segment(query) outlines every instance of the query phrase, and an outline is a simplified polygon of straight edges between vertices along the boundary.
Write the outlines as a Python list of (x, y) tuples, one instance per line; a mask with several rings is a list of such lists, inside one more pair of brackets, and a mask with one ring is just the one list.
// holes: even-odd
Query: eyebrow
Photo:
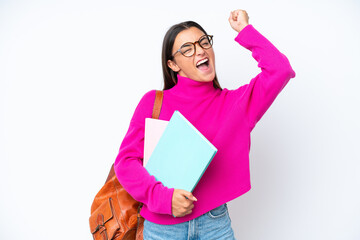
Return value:
[(184, 43), (182, 46), (182, 47), (191, 46), (193, 44), (186, 42), (188, 43)]

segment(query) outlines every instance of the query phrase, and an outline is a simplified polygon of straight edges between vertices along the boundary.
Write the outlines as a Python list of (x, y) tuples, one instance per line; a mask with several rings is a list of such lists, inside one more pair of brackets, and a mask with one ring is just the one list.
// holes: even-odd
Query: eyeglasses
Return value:
[(212, 47), (213, 41), (213, 35), (204, 35), (200, 37), (199, 40), (192, 43), (193, 42), (188, 42), (183, 44), (173, 55), (172, 53), (172, 59), (176, 53), (179, 52), (184, 56), (186, 57), (190, 57), (193, 56), (196, 51), (195, 46), (196, 42), (200, 44), (198, 45), (204, 49), (208, 49)]

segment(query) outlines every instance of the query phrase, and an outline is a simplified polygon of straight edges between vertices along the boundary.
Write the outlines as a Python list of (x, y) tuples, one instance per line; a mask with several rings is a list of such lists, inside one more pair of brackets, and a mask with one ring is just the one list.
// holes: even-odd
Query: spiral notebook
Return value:
[[(164, 186), (171, 188), (182, 189), (192, 192), (201, 178), (217, 151), (216, 147), (208, 140), (177, 110), (175, 110), (170, 120), (161, 134), (156, 145), (150, 154), (149, 158), (145, 166), (150, 175), (154, 175), (157, 180), (162, 182)], [(147, 139), (151, 139), (148, 134)], [(149, 130), (146, 128), (145, 132)]]

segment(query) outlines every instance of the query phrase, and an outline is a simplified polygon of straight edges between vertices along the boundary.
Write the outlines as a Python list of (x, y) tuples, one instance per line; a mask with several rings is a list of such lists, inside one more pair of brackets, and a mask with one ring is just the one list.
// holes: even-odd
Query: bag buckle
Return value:
[(101, 214), (99, 214), (97, 218), (97, 225), (95, 229), (92, 233), (93, 235), (94, 240), (95, 238), (94, 234), (98, 232), (99, 230), (100, 237), (101, 235), (103, 239), (106, 240), (108, 239), (107, 230), (105, 226), (104, 220), (104, 216)]

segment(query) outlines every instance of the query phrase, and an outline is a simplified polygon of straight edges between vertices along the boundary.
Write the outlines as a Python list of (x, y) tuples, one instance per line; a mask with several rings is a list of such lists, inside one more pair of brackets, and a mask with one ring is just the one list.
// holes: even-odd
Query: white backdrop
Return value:
[(126, 132), (132, 115), (138, 102), (146, 91), (163, 88), (160, 57), (162, 40), (167, 29), (174, 24), (187, 20), (195, 20), (214, 36), (214, 49), (216, 56), (216, 69), (221, 86), (231, 90), (247, 83), (261, 71), (249, 51), (235, 42), (236, 33), (228, 24), (230, 10), (245, 9), (250, 17), (250, 23), (288, 57), (296, 75), (283, 90), (253, 131), (250, 159), (252, 190), (228, 204), (236, 239), (257, 240), (336, 240), (360, 240), (359, 124), (360, 120), (359, 73), (360, 35), (358, 23), (360, 19), (360, 2), (353, 0), (332, 1), (286, 0), (268, 1), (151, 1), (139, 0), (130, 5), (124, 1), (91, 1), (87, 0), (47, 1), (11, 1), (1, 0), (0, 5), (0, 160), (0, 239), (91, 239), (88, 221), (93, 198), (104, 182)]

